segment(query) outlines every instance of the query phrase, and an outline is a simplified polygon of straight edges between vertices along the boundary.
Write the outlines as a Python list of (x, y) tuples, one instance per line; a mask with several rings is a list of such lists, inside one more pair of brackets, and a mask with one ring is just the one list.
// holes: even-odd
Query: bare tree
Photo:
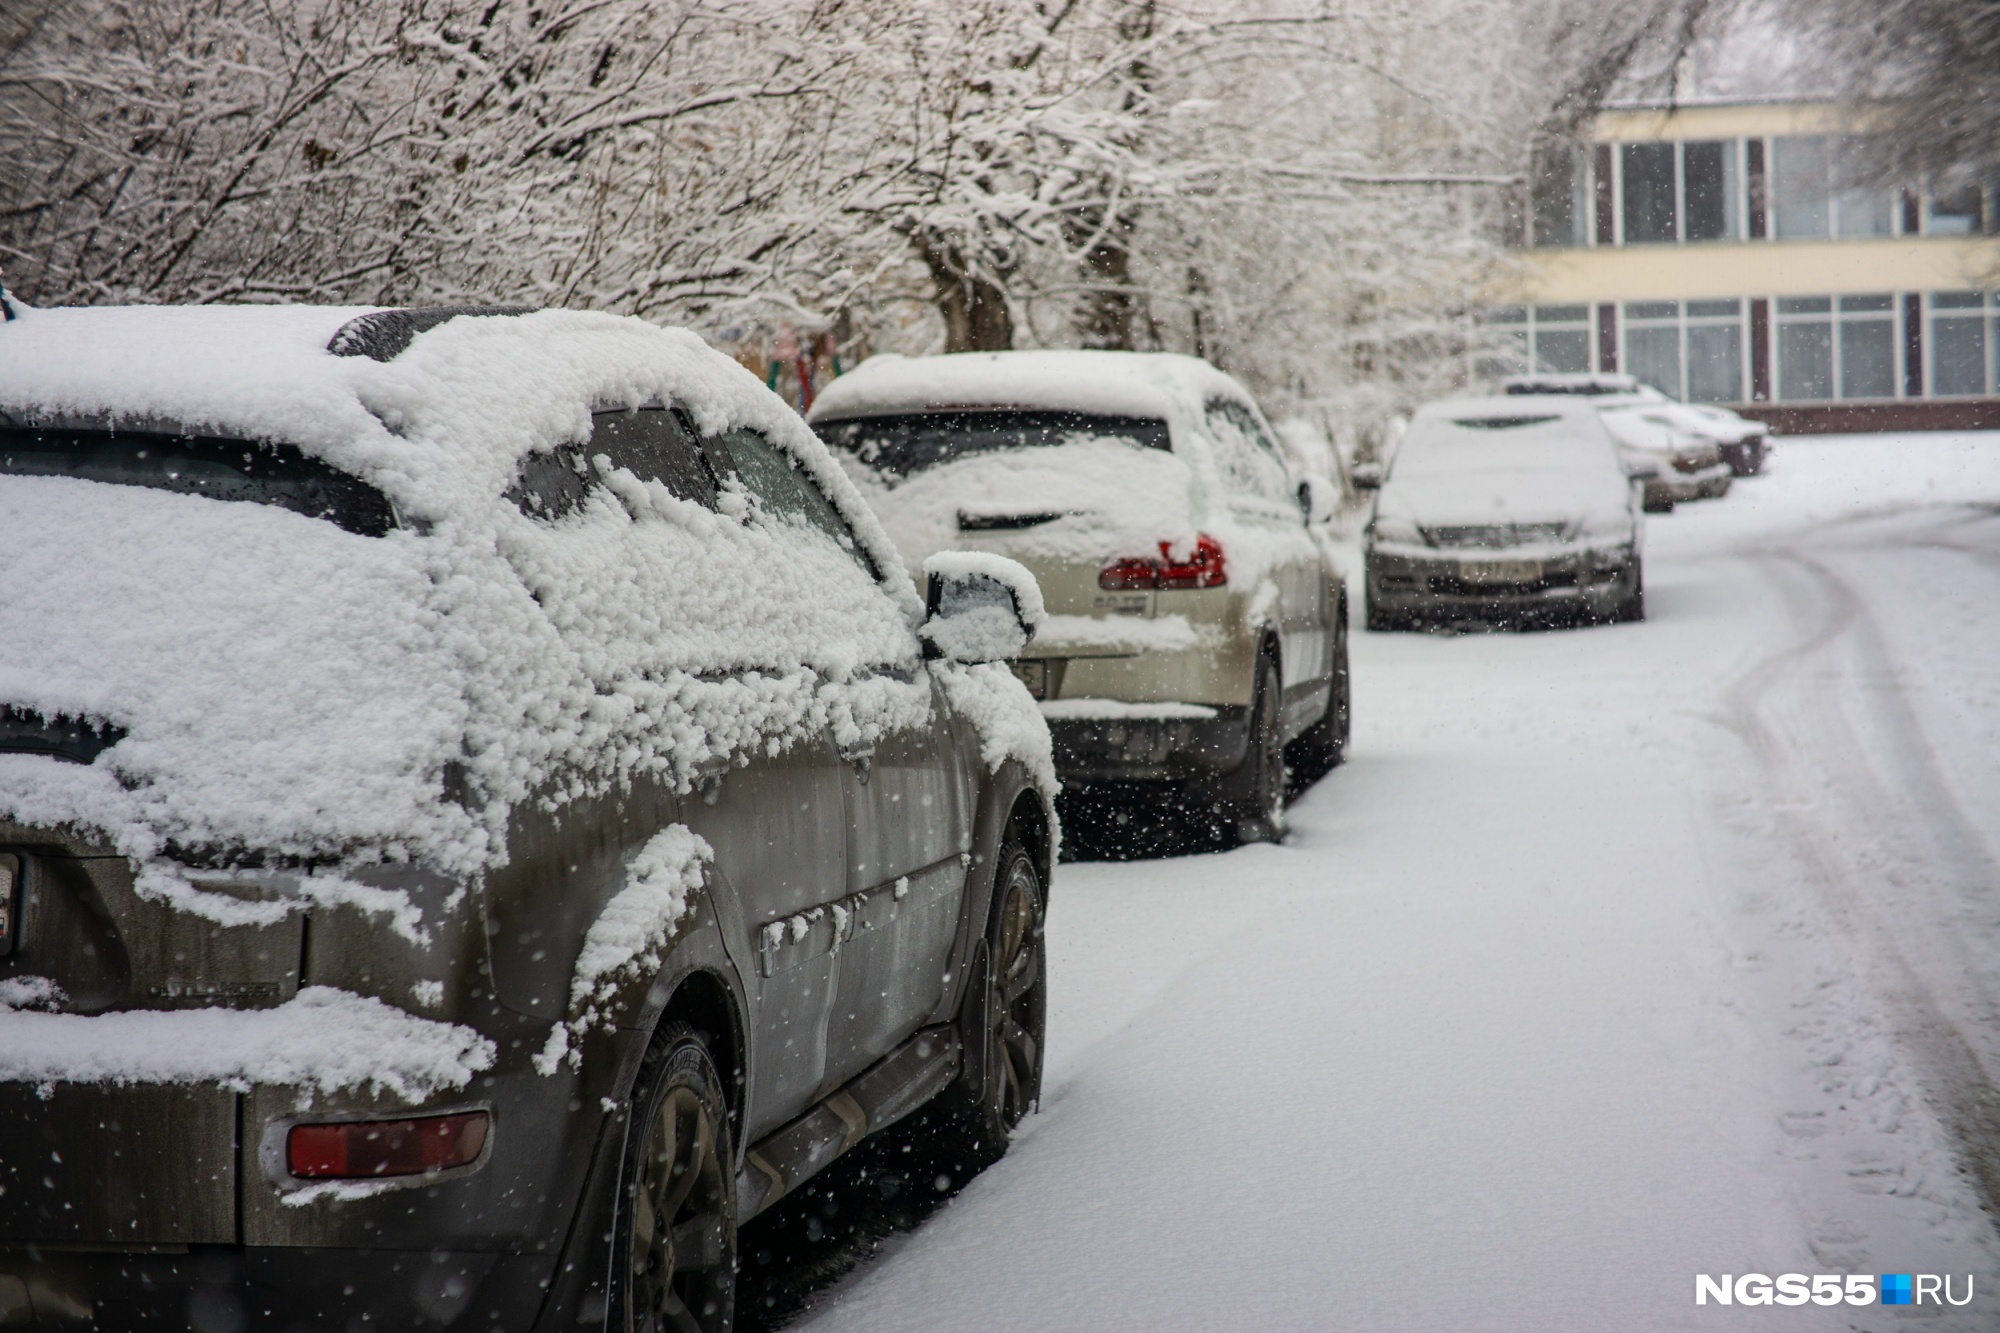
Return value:
[(1776, 0), (1774, 7), (1817, 57), (1826, 80), (1853, 102), (1876, 104), (1872, 127), (1879, 150), (1868, 165), (1879, 182), (1901, 185), (1924, 173), (1948, 186), (1989, 183), (2000, 178), (2000, 5), (1990, 0)]

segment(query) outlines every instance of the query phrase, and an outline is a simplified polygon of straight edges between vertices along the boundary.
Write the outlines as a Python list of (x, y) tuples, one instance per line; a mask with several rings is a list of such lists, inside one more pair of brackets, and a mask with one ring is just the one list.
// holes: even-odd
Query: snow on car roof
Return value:
[[(175, 857), (202, 849), (302, 859), (345, 875), (380, 860), (416, 859), (458, 876), (504, 861), (508, 811), (522, 799), (568, 800), (645, 771), (682, 787), (700, 761), (785, 747), (829, 727), (845, 744), (921, 722), (931, 704), (924, 679), (878, 668), (918, 666), (911, 628), (923, 606), (877, 519), (810, 429), (751, 374), (689, 333), (604, 314), (559, 311), (443, 321), (387, 360), (330, 354), (326, 345), (361, 309), (291, 307), (31, 310), (0, 326), (0, 411), (21, 422), (66, 418), (287, 442), (373, 484), (395, 505), (401, 525), (375, 537), (281, 508), (61, 476), (0, 476), (0, 601), (10, 608), (10, 632), (0, 643), (0, 703), (54, 718), (87, 718), (125, 733), (90, 763), (0, 753), (0, 820), (95, 830), (140, 865), (140, 891), (223, 919), (239, 912), (188, 882)], [(527, 453), (592, 438), (592, 411), (650, 404), (683, 407), (705, 434), (750, 427), (786, 451), (828, 494), (881, 579), (822, 532), (766, 514), (730, 487), (719, 512), (622, 471), (607, 472), (584, 506), (559, 521), (529, 518), (507, 495)]]
[(1240, 385), (1201, 358), (1175, 354), (1085, 350), (1025, 350), (906, 358), (895, 354), (876, 355), (829, 385), (816, 401), (808, 418), (814, 422), (930, 411), (1023, 408), (1068, 410), (1090, 414), (1174, 419), (1189, 411), (1198, 415), (1203, 402), (1216, 396), (1248, 401)]
[(1547, 373), (1509, 377), (1502, 381), (1503, 393), (1510, 395), (1566, 394), (1584, 396), (1648, 392), (1649, 388), (1632, 375), (1616, 373)]

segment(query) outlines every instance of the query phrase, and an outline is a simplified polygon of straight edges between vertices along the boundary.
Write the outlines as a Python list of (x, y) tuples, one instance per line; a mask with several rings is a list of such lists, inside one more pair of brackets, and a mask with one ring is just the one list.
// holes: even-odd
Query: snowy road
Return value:
[(1975, 1303), (1922, 1321), (1931, 1330), (2000, 1328), (2000, 1245), (1982, 1207), (2000, 1200), (2000, 437), (1931, 437), (1788, 441), (1765, 478), (1651, 524), (1647, 623), (1564, 634), (1355, 637), (1356, 736), (1351, 761), (1300, 800), (1289, 842), (1210, 857), (1062, 867), (1052, 899), (1050, 1048), (1045, 1102), (1011, 1155), (871, 1265), (820, 1296), (798, 1327), (843, 1329), (1889, 1329), (1903, 1324), (1891, 1308), (1695, 1308), (1694, 1273), (1924, 1272), (1977, 1275)]

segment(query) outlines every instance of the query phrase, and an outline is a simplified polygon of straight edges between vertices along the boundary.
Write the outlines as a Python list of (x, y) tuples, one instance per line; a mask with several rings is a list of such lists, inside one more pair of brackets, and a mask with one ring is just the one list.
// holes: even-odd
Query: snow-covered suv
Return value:
[(296, 308), (21, 309), (0, 327), (0, 1102), (0, 1310), (100, 1326), (411, 1328), (469, 1319), (482, 1328), (726, 1328), (731, 1320), (736, 1227), (871, 1132), (923, 1106), (973, 1153), (994, 1154), (1037, 1094), (1044, 1015), (1041, 926), (1055, 845), (1048, 733), (1009, 666), (1041, 615), (1032, 578), (980, 553), (930, 561), (928, 606), (849, 480), (784, 403), (692, 334), (586, 313)]
[(1103, 351), (1016, 351), (909, 358), (878, 355), (827, 387), (809, 414), (910, 560), (945, 547), (970, 546), (1020, 560), (1037, 576), (1051, 616), (1021, 670), (1049, 722), (1064, 783), (1123, 783), (1230, 837), (1268, 839), (1282, 832), (1287, 765), (1315, 777), (1340, 761), (1348, 721), (1346, 587), (1321, 525), (1332, 484), (1291, 478), (1256, 403), (1238, 381), (1193, 356)]

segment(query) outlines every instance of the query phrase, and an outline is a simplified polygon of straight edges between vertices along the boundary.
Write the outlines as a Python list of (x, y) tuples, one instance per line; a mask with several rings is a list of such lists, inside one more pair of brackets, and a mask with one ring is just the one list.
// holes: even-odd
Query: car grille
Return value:
[(1497, 549), (1558, 541), (1562, 539), (1565, 525), (1558, 523), (1531, 523), (1432, 527), (1423, 528), (1422, 532), (1429, 545), (1444, 548), (1486, 548)]
[(1495, 597), (1528, 595), (1553, 589), (1577, 586), (1577, 573), (1566, 570), (1550, 570), (1537, 580), (1522, 582), (1470, 582), (1451, 575), (1433, 575), (1428, 578), (1427, 587), (1433, 593), (1464, 597)]

